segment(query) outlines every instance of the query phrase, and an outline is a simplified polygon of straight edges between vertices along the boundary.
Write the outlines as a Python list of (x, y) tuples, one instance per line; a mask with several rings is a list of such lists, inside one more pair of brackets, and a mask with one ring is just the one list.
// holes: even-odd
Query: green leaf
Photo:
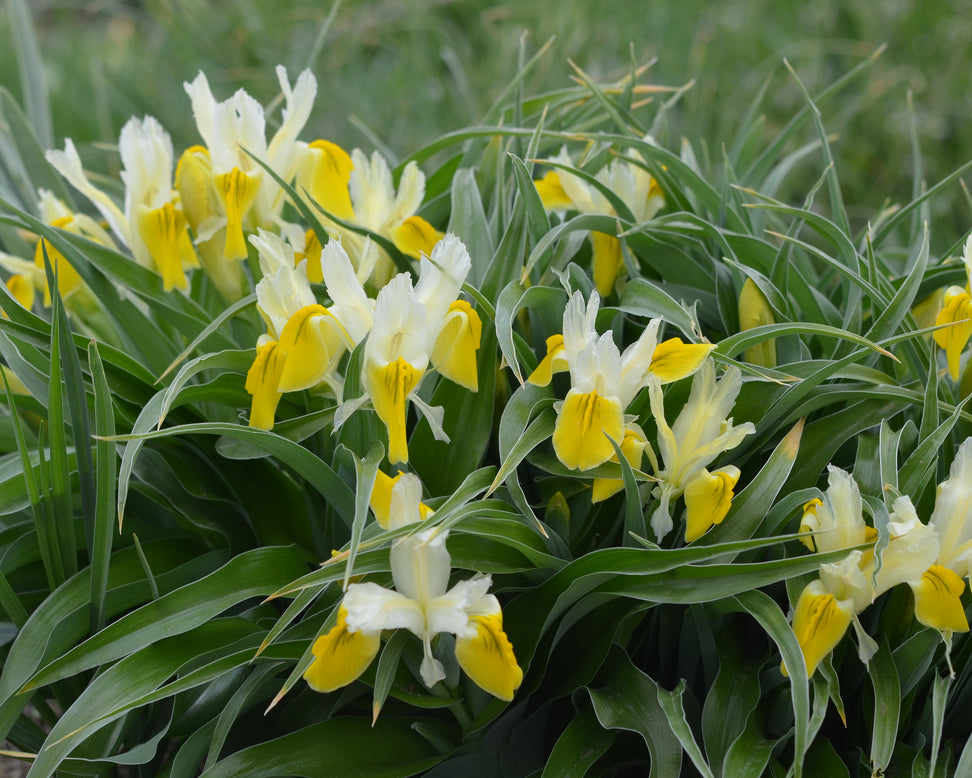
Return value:
[(222, 646), (230, 644), (256, 630), (251, 623), (241, 619), (215, 619), (192, 630), (189, 636), (170, 636), (147, 644), (131, 655), (115, 663), (88, 685), (53, 727), (35, 761), (31, 771), (45, 778), (53, 773), (63, 759), (75, 749), (80, 742), (119, 716), (142, 696), (148, 694), (195, 657)]
[[(147, 440), (180, 435), (205, 434), (223, 435), (234, 438), (266, 451), (291, 467), (322, 495), (327, 499), (341, 517), (350, 523), (354, 514), (354, 494), (331, 467), (306, 448), (273, 432), (226, 423), (210, 422), (211, 423), (187, 424), (155, 431), (116, 436), (115, 440), (130, 441), (136, 444), (135, 452)], [(127, 446), (123, 456), (119, 479), (119, 516), (121, 521), (134, 455), (130, 455)]]
[[(737, 595), (735, 599), (742, 609), (754, 617), (779, 648), (784, 664), (788, 671), (791, 691), (791, 698), (794, 715), (794, 756), (792, 764), (793, 775), (799, 778), (803, 773), (804, 757), (810, 744), (808, 735), (810, 712), (809, 685), (803, 654), (792, 628), (777, 604), (769, 597), (761, 592), (753, 590)], [(808, 772), (810, 776), (818, 773)]]
[(49, 101), (45, 77), (45, 67), (40, 52), (30, 10), (24, 0), (8, 0), (7, 6), (12, 23), (12, 36), (20, 71), (22, 94), (28, 118), (38, 137), (39, 144), (44, 148), (52, 148), (54, 139)]
[(476, 172), (470, 168), (460, 168), (453, 177), (451, 193), (451, 210), (448, 231), (461, 236), (472, 261), (468, 282), (478, 288), (484, 279), (488, 265), (494, 253), (490, 232), (476, 180)]
[(129, 654), (164, 637), (181, 634), (213, 618), (226, 609), (251, 598), (266, 596), (304, 570), (304, 564), (291, 547), (265, 547), (241, 554), (216, 571), (129, 613), (83, 643), (49, 663), (31, 677), (23, 690), (36, 688), (73, 675)]
[(715, 773), (735, 777), (736, 773), (724, 772), (722, 767), (726, 760), (730, 747), (743, 734), (760, 697), (760, 685), (751, 657), (742, 657), (742, 647), (728, 629), (717, 636), (719, 670), (715, 680), (710, 687), (703, 706), (701, 724), (706, 756)]
[(356, 485), (355, 500), (355, 507), (345, 575), (342, 585), (342, 590), (347, 590), (353, 567), (358, 551), (365, 522), (368, 517), (370, 502), (379, 465), (383, 459), (385, 453), (384, 446), (378, 441), (374, 441), (369, 449), (367, 456), (361, 459), (355, 458)]
[(622, 729), (638, 733), (643, 737), (651, 755), (651, 776), (673, 776), (679, 774), (682, 760), (682, 746), (667, 722), (665, 712), (659, 703), (659, 687), (651, 678), (634, 666), (624, 650), (615, 644), (594, 683), (588, 690), (598, 720), (603, 727), (610, 729)]
[[(17, 693), (42, 664), (64, 654), (78, 640), (88, 633), (90, 614), (90, 573), (84, 569), (68, 580), (48, 596), (32, 613), (9, 650), (0, 675), (0, 736), (5, 737), (21, 709), (29, 703), (31, 695)], [(198, 544), (182, 540), (148, 542), (144, 548), (156, 571), (165, 570), (158, 577), (159, 584), (165, 591), (207, 574), (224, 558), (220, 552), (202, 553)], [(114, 553), (110, 564), (106, 601), (106, 616), (111, 617), (146, 602), (151, 595), (135, 549), (128, 547)]]
[[(942, 729), (944, 722), (946, 704), (949, 690), (953, 679), (949, 676), (940, 676), (936, 674), (933, 683), (933, 709), (931, 758), (929, 770), (929, 776), (936, 776), (936, 766), (940, 752), (941, 745)], [(955, 775), (963, 774), (956, 771)]]
[(712, 544), (744, 539), (755, 536), (789, 475), (798, 453), (804, 426), (802, 419), (785, 435), (757, 474), (738, 496), (734, 497), (729, 511), (722, 523), (714, 527), (699, 540), (699, 544)]
[(201, 778), (262, 778), (270, 774), (316, 778), (329, 775), (351, 778), (405, 778), (435, 765), (443, 757), (414, 729), (417, 722), (436, 729), (436, 721), (410, 718), (380, 718), (373, 726), (363, 717), (331, 719), (239, 751), (218, 762), (202, 774)]
[(882, 639), (879, 649), (868, 663), (867, 670), (871, 680), (874, 693), (874, 709), (870, 755), (870, 762), (875, 772), (882, 774), (889, 764), (897, 741), (901, 700), (899, 680), (887, 641)]
[(113, 536), (116, 499), (116, 444), (109, 440), (115, 433), (113, 403), (97, 344), (94, 340), (90, 343), (88, 352), (95, 400), (95, 432), (98, 437), (95, 456), (96, 500), (94, 516), (93, 538), (90, 551), (92, 627), (97, 630), (104, 626), (105, 614), (105, 601)]
[(577, 713), (561, 734), (554, 746), (545, 765), (541, 778), (583, 778), (598, 759), (607, 752), (616, 737), (616, 733), (605, 731), (599, 723), (595, 713), (588, 708)]
[(706, 761), (697, 743), (685, 716), (682, 699), (685, 689), (685, 683), (683, 679), (674, 690), (668, 691), (659, 687), (657, 693), (657, 700), (667, 719), (669, 726), (695, 767), (704, 778), (714, 778), (713, 773)]

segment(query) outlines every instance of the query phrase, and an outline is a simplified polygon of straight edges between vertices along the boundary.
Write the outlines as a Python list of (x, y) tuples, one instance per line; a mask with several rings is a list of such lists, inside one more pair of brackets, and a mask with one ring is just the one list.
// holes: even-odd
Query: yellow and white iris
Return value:
[(196, 125), (205, 145), (189, 147), (180, 160), (176, 178), (197, 242), (221, 241), (221, 255), (228, 260), (243, 259), (248, 255), (244, 232), (274, 225), (283, 205), (283, 191), (256, 160), (264, 162), (284, 181), (292, 180), (296, 170), (298, 146), (297, 137), (308, 119), (317, 90), (316, 80), (308, 70), (303, 71), (292, 89), (285, 68), (278, 65), (276, 72), (285, 100), (281, 124), (268, 145), (265, 135), (265, 118), (262, 106), (242, 89), (225, 101), (217, 102), (203, 73), (184, 85), (191, 102)]
[(123, 126), (119, 140), (119, 149), (123, 166), (121, 176), (126, 186), (124, 211), (106, 194), (92, 184), (86, 176), (79, 156), (71, 139), (66, 140), (64, 149), (47, 151), (46, 158), (74, 187), (91, 201), (108, 223), (115, 235), (128, 247), (136, 261), (160, 274), (166, 291), (176, 288), (187, 289), (188, 283), (184, 269), (198, 266), (199, 262), (189, 236), (187, 220), (178, 194), (173, 188), (173, 151), (170, 137), (155, 118), (147, 116), (143, 119), (132, 118)]
[(263, 277), (257, 285), (258, 308), (268, 327), (268, 333), (258, 340), (256, 357), (247, 377), (246, 390), (253, 395), (249, 426), (272, 429), (276, 407), (283, 392), (306, 390), (326, 381), (336, 396), (340, 396), (343, 384), (335, 370), (340, 356), (364, 337), (371, 327), (373, 302), (368, 298), (356, 277), (346, 254), (337, 240), (329, 242), (318, 260), (329, 296), (339, 302), (328, 308), (318, 303), (308, 282), (306, 258), (294, 266), (292, 247), (278, 236), (262, 230), (250, 239), (257, 249)]
[(392, 463), (407, 463), (406, 420), (408, 403), (413, 402), (427, 420), (438, 439), (449, 441), (442, 427), (443, 409), (430, 407), (414, 393), (430, 366), (446, 377), (474, 391), (478, 388), (476, 358), (481, 332), (481, 323), (475, 311), (463, 301), (456, 299), (471, 265), (467, 249), (455, 235), (446, 235), (434, 248), (430, 258), (422, 257), (419, 282), (413, 287), (409, 274), (399, 274), (380, 290), (375, 303), (373, 325), (365, 345), (362, 381), (366, 391), (360, 398), (341, 404), (335, 417), (335, 426), (339, 425), (368, 399), (387, 429), (389, 437), (388, 459)]
[[(417, 531), (393, 545), (390, 554), (394, 590), (370, 582), (350, 584), (339, 608), (337, 624), (326, 634), (317, 638), (312, 649), (315, 659), (303, 675), (311, 687), (322, 692), (332, 691), (354, 681), (366, 670), (378, 652), (382, 630), (406, 628), (422, 640), (424, 656), (419, 670), (424, 683), (430, 688), (446, 677), (442, 663), (433, 656), (432, 641), (441, 632), (456, 635), (455, 654), (460, 667), (482, 689), (502, 699), (511, 700), (523, 676), (502, 625), (502, 610), (495, 596), (487, 592), (492, 581), (488, 575), (477, 575), (448, 587), (452, 561), (446, 546), (448, 531), (432, 528)], [(389, 529), (421, 523), (421, 484), (415, 476), (406, 473), (391, 488)]]
[[(933, 335), (935, 342), (945, 350), (949, 373), (953, 380), (959, 379), (961, 355), (972, 334), (972, 297), (968, 280), (965, 287), (951, 286), (945, 290), (941, 308), (935, 321), (936, 325), (949, 325), (935, 331)], [(963, 257), (966, 269), (967, 278), (972, 279), (972, 236), (970, 236), (964, 247)]]
[[(359, 226), (392, 242), (402, 253), (415, 259), (428, 255), (443, 235), (424, 219), (415, 215), (423, 202), (425, 190), (425, 177), (413, 160), (404, 167), (396, 190), (390, 169), (384, 157), (377, 151), (369, 157), (356, 148), (349, 154), (336, 145), (322, 139), (312, 143), (300, 145), (297, 173), (297, 190), (307, 192), (312, 199), (331, 215)], [(340, 236), (363, 282), (372, 276), (375, 287), (380, 287), (389, 280), (393, 270), (392, 259), (383, 251), (379, 252), (376, 264), (369, 268), (363, 250), (365, 237), (326, 218), (324, 222), (329, 231)]]
[[(571, 387), (564, 401), (556, 406), (558, 415), (552, 441), (556, 455), (565, 466), (573, 469), (588, 470), (612, 459), (616, 455), (611, 440), (623, 446), (629, 429), (629, 451), (624, 453), (634, 467), (640, 464), (640, 453), (645, 447), (638, 445), (638, 432), (623, 413), (640, 390), (652, 381), (666, 383), (692, 374), (704, 361), (713, 346), (706, 344), (684, 344), (678, 337), (657, 343), (658, 319), (651, 320), (638, 340), (621, 353), (615, 343), (611, 331), (598, 336), (594, 325), (600, 301), (597, 292), (593, 292), (586, 304), (580, 292), (575, 292), (568, 302), (563, 319), (563, 334), (547, 339), (547, 354), (528, 379), (532, 383), (543, 386), (550, 382), (553, 373), (568, 370), (571, 378)], [(595, 497), (604, 494), (607, 485), (601, 484)]]
[[(12, 273), (5, 285), (23, 307), (32, 309), (37, 291), (42, 292), (44, 305), (48, 306), (52, 303), (44, 263), (45, 250), (52, 268), (57, 271), (59, 295), (73, 308), (87, 309), (97, 304), (81, 277), (60, 251), (48, 241), (42, 238), (37, 241), (33, 262), (0, 251), (0, 266)], [(92, 218), (84, 214), (73, 212), (49, 190), (40, 189), (38, 207), (40, 219), (45, 223), (86, 238), (114, 250), (118, 249), (109, 234)]]
[[(595, 178), (618, 196), (628, 207), (636, 223), (647, 222), (665, 205), (664, 195), (654, 178), (639, 164), (644, 162), (642, 154), (630, 149), (624, 156), (615, 159), (596, 174)], [(584, 213), (617, 216), (616, 211), (607, 198), (595, 187), (567, 170), (557, 169), (546, 173), (535, 185), (545, 207), (549, 210), (574, 210)], [(598, 291), (604, 298), (611, 294), (624, 265), (620, 242), (616, 236), (594, 231), (591, 235), (592, 251), (592, 277)], [(551, 161), (568, 166), (574, 166), (565, 146)]]
[(688, 543), (698, 538), (714, 524), (722, 521), (729, 509), (734, 487), (740, 475), (739, 470), (732, 465), (710, 473), (706, 468), (719, 454), (737, 447), (746, 436), (755, 433), (755, 426), (749, 422), (735, 426), (730, 414), (742, 384), (741, 371), (732, 367), (717, 381), (714, 362), (707, 358), (694, 376), (689, 398), (672, 427), (666, 420), (660, 380), (652, 380), (648, 385), (651, 410), (658, 428), (658, 447), (665, 466), (652, 461), (659, 483), (653, 492), (661, 501), (651, 517), (651, 525), (659, 541), (674, 527), (670, 512), (670, 503), (684, 493), (687, 511), (685, 539)]
[[(909, 497), (901, 496), (894, 501), (888, 524), (890, 539), (877, 561), (873, 548), (854, 549), (840, 562), (821, 565), (819, 578), (804, 587), (794, 612), (793, 629), (800, 644), (809, 676), (841, 639), (852, 623), (859, 635), (861, 657), (866, 662), (874, 648), (873, 642), (863, 631), (857, 617), (873, 600), (892, 587), (907, 582), (915, 597), (915, 615), (920, 623), (938, 630), (947, 641), (953, 632), (966, 632), (969, 628), (960, 599), (965, 587), (961, 575), (947, 565), (956, 561), (949, 554), (948, 533), (934, 523), (964, 527), (963, 505), (972, 502), (972, 482), (967, 471), (972, 453), (972, 441), (965, 441), (963, 462), (957, 456), (950, 479), (941, 485), (932, 520), (927, 526), (920, 521)], [(811, 550), (834, 551), (860, 545), (873, 546), (878, 532), (864, 523), (860, 493), (855, 480), (844, 471), (831, 467), (828, 489), (822, 498), (806, 503), (800, 531), (807, 534)]]

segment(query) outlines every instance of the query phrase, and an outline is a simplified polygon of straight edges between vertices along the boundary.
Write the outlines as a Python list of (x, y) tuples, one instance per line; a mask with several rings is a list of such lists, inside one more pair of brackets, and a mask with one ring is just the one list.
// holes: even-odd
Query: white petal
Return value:
[(417, 601), (424, 610), (428, 603), (446, 592), (451, 568), (451, 558), (446, 547), (447, 531), (440, 531), (434, 528), (404, 538), (393, 546), (390, 553), (392, 573), (396, 589), (403, 594)]
[(410, 161), (405, 167), (400, 177), (398, 190), (390, 210), (386, 217), (385, 230), (392, 229), (403, 221), (417, 212), (421, 205), (424, 198), (425, 188), (425, 177), (415, 161)]
[(330, 309), (332, 313), (342, 324), (355, 344), (361, 341), (370, 330), (374, 321), (373, 301), (369, 299), (357, 277), (349, 258), (338, 239), (330, 239), (322, 251), (321, 260), (324, 282), (329, 297), (334, 303)]
[(424, 635), (425, 625), (424, 613), (417, 602), (399, 593), (369, 582), (360, 584), (351, 584), (348, 588), (343, 604), (347, 612), (347, 624), (350, 631), (368, 631), (372, 632), (387, 629), (405, 628), (420, 636)]
[(422, 400), (416, 393), (410, 395), (411, 401), (430, 425), (431, 430), (435, 439), (446, 443), (450, 443), (450, 438), (443, 428), (444, 410), (443, 406), (431, 406)]
[(110, 197), (90, 183), (85, 175), (80, 158), (71, 139), (66, 139), (64, 150), (48, 150), (44, 157), (68, 182), (91, 201), (125, 245), (129, 245), (130, 233), (130, 226), (127, 218)]
[(639, 339), (625, 350), (621, 357), (621, 367), (620, 382), (617, 392), (623, 407), (627, 407), (641, 388), (647, 385), (648, 377), (650, 370), (652, 357), (657, 345), (657, 333), (661, 319), (651, 319)]
[(934, 510), (929, 523), (935, 526), (941, 543), (939, 563), (966, 578), (972, 569), (972, 438), (968, 438), (961, 445), (951, 466), (949, 478), (940, 485)]
[(389, 509), (388, 529), (392, 530), (421, 521), (420, 506), (422, 495), (422, 483), (416, 475), (409, 473), (404, 473), (392, 487)]

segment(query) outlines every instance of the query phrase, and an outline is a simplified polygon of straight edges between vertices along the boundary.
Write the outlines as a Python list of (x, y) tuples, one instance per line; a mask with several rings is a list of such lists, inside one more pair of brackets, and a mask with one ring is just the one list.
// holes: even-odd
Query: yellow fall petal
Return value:
[(430, 360), (440, 374), (473, 392), (478, 392), (477, 352), (481, 342), (482, 323), (477, 313), (466, 300), (456, 300), (450, 306), (445, 319), (446, 323), (438, 335)]
[(387, 530), (389, 526), (390, 505), (392, 489), (402, 475), (401, 470), (395, 477), (389, 476), (378, 469), (369, 502), (371, 508), (380, 526)]
[(20, 305), (28, 310), (32, 309), (35, 297), (35, 289), (33, 283), (27, 276), (18, 274), (10, 277), (6, 283), (6, 287), (11, 293)]
[(722, 522), (731, 507), (731, 501), (734, 494), (733, 490), (740, 476), (740, 470), (732, 465), (711, 473), (704, 468), (687, 483), (684, 493), (684, 499), (686, 507), (686, 521), (685, 542), (689, 543), (701, 537), (711, 526)]
[[(621, 451), (628, 463), (635, 469), (640, 469), (644, 451), (647, 445), (647, 440), (640, 428), (625, 428), (624, 437), (620, 445)], [(592, 491), (591, 502), (595, 503), (608, 499), (623, 488), (623, 479), (603, 478), (594, 478), (592, 485)], [(618, 462), (616, 453), (609, 461)]]
[(558, 173), (554, 171), (549, 171), (539, 180), (534, 182), (544, 208), (548, 210), (566, 210), (573, 206), (572, 201), (563, 188)]
[[(369, 503), (379, 525), (384, 529), (389, 529), (390, 517), (391, 496), (393, 488), (403, 475), (402, 470), (394, 477), (386, 475), (383, 471), (378, 470), (370, 498)], [(420, 519), (424, 520), (434, 512), (424, 503), (419, 503), (419, 510)]]
[(401, 356), (394, 361), (382, 366), (371, 367), (367, 372), (368, 393), (377, 414), (388, 430), (389, 438), (388, 460), (392, 463), (406, 463), (408, 459), (406, 436), (406, 409), (408, 396), (418, 383), (425, 372), (414, 367)]
[(936, 564), (930, 567), (922, 576), (919, 582), (909, 582), (915, 597), (915, 615), (919, 622), (942, 632), (969, 632), (969, 626), (961, 600), (961, 596), (965, 588), (965, 581), (952, 570)]
[(306, 389), (318, 384), (325, 376), (333, 358), (343, 346), (339, 334), (338, 325), (326, 307), (317, 304), (302, 307), (292, 315), (284, 327), (279, 340), (281, 348), (287, 353), (288, 358), (280, 379), (280, 391), (285, 392)]
[(602, 298), (606, 298), (613, 292), (616, 280), (624, 265), (621, 244), (617, 237), (599, 232), (592, 232), (590, 236), (592, 243), (592, 277), (598, 292)]
[[(775, 318), (768, 300), (756, 284), (751, 278), (747, 278), (741, 290), (738, 305), (740, 330), (745, 331), (756, 327), (775, 323)], [(770, 339), (747, 349), (744, 356), (747, 362), (765, 367), (775, 367), (777, 363), (775, 339)]]
[(245, 173), (237, 167), (226, 173), (216, 176), (215, 181), (217, 191), (223, 203), (227, 221), (224, 254), (225, 259), (245, 259), (249, 253), (244, 235), (242, 221), (244, 216), (256, 200), (260, 179), (259, 174), (253, 175)]
[(412, 216), (407, 218), (397, 227), (392, 232), (392, 239), (397, 248), (405, 254), (417, 259), (423, 254), (429, 257), (433, 248), (445, 234), (436, 229), (424, 219), (418, 216)]
[(286, 362), (286, 354), (274, 340), (259, 347), (253, 364), (248, 372), (244, 389), (253, 396), (251, 407), (249, 426), (261, 429), (269, 430), (273, 428), (275, 412), (282, 394), (278, 385)]
[(941, 347), (945, 349), (949, 373), (953, 380), (958, 380), (960, 357), (972, 333), (972, 299), (966, 291), (953, 287), (945, 292), (943, 307), (935, 321), (935, 325), (951, 325), (933, 332), (934, 341)]
[(321, 261), (321, 255), (323, 248), (316, 234), (313, 230), (308, 230), (305, 234), (305, 243), (303, 252), (295, 252), (295, 268), (302, 260), (307, 259), (307, 275), (309, 283), (323, 283), (323, 269)]
[(812, 533), (812, 527), (808, 523), (808, 519), (815, 519), (818, 508), (823, 505), (823, 501), (819, 498), (814, 498), (803, 504), (803, 516), (799, 530), (801, 536), (800, 541), (812, 552), (817, 551)]
[(664, 384), (689, 376), (697, 371), (715, 346), (711, 344), (684, 344), (681, 339), (677, 337), (666, 340), (657, 345), (653, 353), (650, 365), (650, 371)]
[[(940, 287), (915, 304), (911, 309), (911, 313), (914, 318), (919, 329), (925, 329), (934, 326), (937, 317), (943, 305), (945, 289)], [(925, 335), (926, 341), (929, 336)]]
[(322, 138), (309, 144), (310, 148), (320, 153), (313, 154), (313, 165), (307, 186), (313, 199), (327, 212), (341, 220), (353, 220), (354, 212), (350, 197), (349, 184), (353, 163), (350, 156), (339, 146)]
[(589, 393), (581, 393), (571, 388), (558, 415), (552, 440), (556, 455), (565, 466), (572, 469), (588, 470), (609, 460), (615, 452), (608, 438), (620, 443), (624, 435), (623, 410), (618, 399), (600, 396), (596, 390)]
[[(34, 261), (35, 267), (44, 268), (44, 259), (43, 255), (45, 250), (52, 269), (56, 270), (58, 278), (58, 291), (62, 299), (68, 297), (80, 288), (83, 284), (81, 277), (61, 252), (45, 239), (41, 238), (35, 249)], [(75, 220), (70, 216), (65, 216), (52, 221), (51, 226), (62, 228), (66, 228)], [(50, 291), (45, 283), (44, 298), (44, 306), (48, 308), (51, 304)]]
[[(183, 269), (183, 255), (186, 247), (182, 245), (183, 235), (187, 241), (185, 213), (171, 202), (167, 202), (163, 207), (152, 210), (141, 208), (138, 215), (138, 230), (163, 280), (164, 291), (170, 291), (174, 288), (186, 289), (189, 285)], [(195, 251), (191, 256), (195, 260)]]
[(502, 612), (492, 614), (470, 616), (470, 622), (476, 631), (474, 636), (456, 638), (456, 656), (462, 669), (476, 684), (489, 693), (505, 701), (512, 700), (515, 692), (522, 682), (523, 673), (516, 660), (511, 643), (502, 628)]
[(215, 193), (213, 187), (211, 162), (209, 152), (205, 147), (197, 145), (189, 148), (182, 155), (176, 168), (175, 183), (188, 223), (194, 231), (198, 232), (200, 224), (219, 215), (219, 209), (214, 201)]
[(839, 642), (851, 623), (853, 612), (851, 607), (838, 600), (832, 593), (828, 592), (820, 581), (816, 580), (804, 588), (797, 605), (793, 622), (793, 628), (804, 656), (808, 677), (812, 675), (819, 664), (833, 649)]
[(529, 383), (539, 386), (548, 386), (554, 373), (563, 372), (569, 369), (565, 354), (563, 334), (555, 334), (546, 339), (547, 354), (527, 379)]
[(315, 640), (312, 649), (315, 659), (305, 671), (303, 677), (314, 690), (321, 692), (330, 692), (352, 683), (366, 670), (376, 655), (380, 646), (380, 632), (350, 632), (347, 627), (347, 612), (343, 605), (339, 609), (337, 624), (325, 635), (319, 637)]

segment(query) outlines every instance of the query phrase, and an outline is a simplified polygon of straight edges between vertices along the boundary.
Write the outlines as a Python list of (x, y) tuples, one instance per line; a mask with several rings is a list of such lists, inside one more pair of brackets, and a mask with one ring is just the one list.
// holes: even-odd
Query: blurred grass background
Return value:
[[(33, 0), (31, 6), (51, 99), (55, 142), (72, 136), (91, 166), (118, 164), (109, 152), (123, 123), (130, 115), (156, 114), (171, 133), (177, 150), (198, 141), (183, 83), (205, 70), (218, 100), (241, 86), (266, 104), (279, 92), (272, 67), (283, 62), (294, 75), (309, 64), (321, 86), (306, 137), (326, 137), (348, 148), (381, 145), (402, 157), (445, 132), (475, 124), (515, 75), (522, 49), (530, 57), (552, 36), (554, 40), (526, 83), (526, 94), (567, 86), (571, 72), (568, 57), (597, 80), (617, 80), (638, 65), (657, 59), (641, 83), (692, 86), (669, 117), (662, 142), (675, 149), (683, 136), (691, 138), (698, 154), (721, 164), (721, 143), (728, 143), (765, 82), (770, 81), (761, 105), (767, 141), (804, 103), (782, 60), (787, 58), (812, 93), (838, 78), (884, 43), (889, 45), (867, 74), (823, 107), (825, 127), (839, 136), (833, 146), (847, 201), (863, 219), (889, 199), (903, 202), (912, 196), (912, 122), (922, 151), (924, 177), (932, 183), (972, 157), (967, 42), (972, 35), (972, 18), (955, 0), (819, 0), (810, 4), (772, 0), (687, 0), (649, 4), (639, 0), (524, 0), (502, 3), (479, 0), (344, 0), (322, 39), (331, 4), (320, 0)], [(20, 82), (6, 4), (0, 22), (0, 82), (20, 98)], [(967, 203), (937, 203), (937, 209), (952, 208), (957, 227), (969, 218)], [(807, 169), (808, 188), (820, 173), (816, 164)]]

